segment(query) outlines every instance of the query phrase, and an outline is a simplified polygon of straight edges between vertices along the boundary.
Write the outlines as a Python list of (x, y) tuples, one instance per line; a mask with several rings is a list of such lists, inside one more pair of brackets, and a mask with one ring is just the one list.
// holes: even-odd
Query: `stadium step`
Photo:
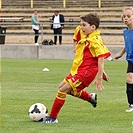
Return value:
[[(42, 7), (45, 8), (59, 8), (63, 7), (63, 0), (53, 0), (55, 1), (49, 0), (34, 0), (34, 8)], [(66, 0), (66, 6), (67, 8), (74, 7), (98, 7), (98, 0), (81, 0), (83, 1), (79, 0), (74, 1), (68, 0)], [(104, 7), (118, 7), (131, 6), (133, 3), (133, 1), (131, 0), (107, 0), (109, 1), (105, 0), (101, 0), (101, 6)], [(30, 0), (3, 0), (2, 3), (2, 8), (17, 7), (17, 8), (19, 7), (23, 8), (30, 7)]]

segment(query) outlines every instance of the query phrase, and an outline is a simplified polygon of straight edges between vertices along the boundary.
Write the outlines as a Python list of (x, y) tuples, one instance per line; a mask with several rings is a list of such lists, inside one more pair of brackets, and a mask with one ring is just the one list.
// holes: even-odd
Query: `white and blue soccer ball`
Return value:
[(30, 106), (32, 107), (30, 107), (28, 112), (29, 116), (31, 119), (31, 120), (36, 121), (43, 121), (48, 115), (48, 110), (44, 104), (40, 103), (36, 103), (32, 105)]

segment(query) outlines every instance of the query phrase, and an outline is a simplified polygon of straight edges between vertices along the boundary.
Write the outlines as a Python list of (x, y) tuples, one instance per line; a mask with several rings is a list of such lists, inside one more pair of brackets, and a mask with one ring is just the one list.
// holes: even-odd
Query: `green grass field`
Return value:
[[(133, 120), (133, 113), (126, 113), (125, 111), (128, 107), (125, 90), (126, 74), (126, 62), (118, 61), (105, 61), (105, 70), (110, 77), (110, 83), (103, 82), (105, 89), (101, 92), (97, 92), (95, 89), (95, 85), (91, 84), (86, 90), (90, 92), (96, 92), (98, 95), (98, 105), (95, 109), (88, 103), (76, 98), (69, 96), (67, 96), (66, 102), (61, 111), (58, 117), (59, 123), (47, 125), (36, 122), (31, 121), (28, 115), (28, 110), (31, 105), (37, 102), (43, 103), (50, 110), (58, 89), (58, 85), (69, 72), (70, 68), (71, 68), (72, 60), (54, 60), (20, 59), (1, 59), (1, 82), (1, 110), (0, 108), (1, 116), (1, 133), (133, 133), (133, 125), (131, 124)], [(45, 67), (49, 68), (50, 72), (44, 72), (42, 71)]]

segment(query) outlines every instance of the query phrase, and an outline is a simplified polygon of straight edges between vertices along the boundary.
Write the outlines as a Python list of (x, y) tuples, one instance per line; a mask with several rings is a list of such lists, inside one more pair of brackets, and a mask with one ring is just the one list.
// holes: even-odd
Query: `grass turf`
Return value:
[[(52, 104), (58, 90), (58, 85), (69, 72), (70, 68), (71, 68), (72, 60), (48, 60), (26, 59), (1, 59), (1, 76), (2, 74), (1, 83), (1, 110), (0, 108), (1, 116), (1, 133), (57, 133), (126, 133), (133, 133), (133, 125), (131, 124), (133, 120), (133, 113), (126, 113), (125, 110), (128, 107), (125, 90), (126, 72), (126, 62), (115, 62), (105, 61), (105, 70), (110, 77), (110, 83), (103, 82), (105, 89), (101, 92), (97, 92), (95, 89), (95, 85), (91, 84), (86, 90), (90, 92), (96, 92), (98, 95), (98, 105), (95, 109), (88, 103), (76, 98), (69, 96), (67, 96), (66, 102), (61, 111), (58, 117), (59, 123), (55, 124), (46, 125), (38, 122), (32, 122), (28, 115), (28, 110), (31, 105), (37, 102), (45, 104), (50, 111)], [(49, 68), (50, 72), (45, 72), (41, 71), (46, 67)]]

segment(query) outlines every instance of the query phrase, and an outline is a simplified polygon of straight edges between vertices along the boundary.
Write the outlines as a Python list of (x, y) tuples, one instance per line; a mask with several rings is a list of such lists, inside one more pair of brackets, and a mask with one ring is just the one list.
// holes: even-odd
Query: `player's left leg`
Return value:
[(127, 88), (126, 90), (128, 102), (129, 104), (129, 108), (125, 111), (128, 112), (132, 112), (133, 110), (133, 64), (129, 62), (128, 61), (127, 75), (127, 84), (126, 82)]

